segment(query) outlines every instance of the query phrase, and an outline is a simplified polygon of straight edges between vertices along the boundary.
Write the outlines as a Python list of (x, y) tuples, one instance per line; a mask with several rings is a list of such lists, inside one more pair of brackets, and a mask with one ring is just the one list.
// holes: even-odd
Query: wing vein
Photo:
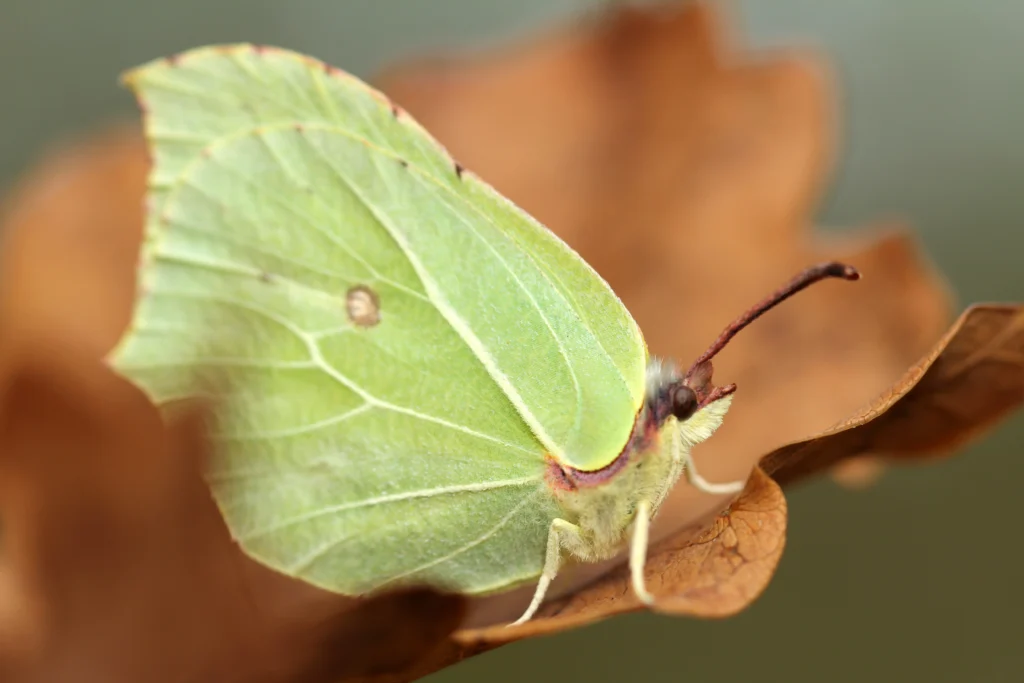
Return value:
[(234, 306), (261, 315), (277, 323), (297, 337), (306, 347), (313, 363), (337, 382), (356, 393), (365, 401), (381, 408), (444, 426), (480, 438), (484, 439), (511, 449), (538, 457), (536, 452), (505, 441), (496, 437), (447, 420), (390, 403), (371, 394), (338, 370), (326, 360), (314, 338), (310, 334), (274, 313), (245, 301), (229, 297), (162, 289), (150, 291), (150, 296), (166, 296), (211, 301)]
[[(320, 276), (341, 280), (348, 286), (360, 280), (350, 274), (321, 268), (291, 257), (280, 251), (272, 252), (244, 239), (239, 239), (230, 234), (208, 230), (186, 223), (176, 217), (172, 222), (175, 228), (195, 233), (210, 239), (248, 250), (282, 261), (298, 268)], [(373, 271), (375, 282), (383, 283), (423, 301), (429, 301), (425, 295)], [(188, 258), (174, 253), (166, 244), (155, 256), (169, 258)], [(254, 222), (237, 215), (234, 219), (247, 227), (256, 227)], [(308, 285), (303, 285), (293, 278), (286, 278), (291, 281), (302, 286), (323, 291)], [(286, 279), (280, 272), (273, 272), (276, 276)], [(356, 253), (352, 257), (361, 262)]]
[(555, 457), (564, 460), (565, 456), (562, 450), (546, 431), (543, 426), (526, 405), (519, 392), (498, 366), (487, 348), (472, 329), (449, 303), (440, 288), (400, 232), (392, 225), (336, 166), (315, 146), (307, 142), (307, 146), (322, 158), (335, 172), (338, 178), (361, 202), (374, 217), (377, 222), (391, 237), (406, 257), (419, 278), (433, 304), (475, 355), (515, 408), (540, 443)]
[[(474, 493), (533, 484), (539, 482), (539, 477), (531, 476), (512, 479), (437, 487), (375, 497), (326, 507), (282, 520), (278, 522), (244, 534), (237, 538), (244, 543), (298, 524), (336, 513), (380, 505), (384, 505), (411, 500), (466, 493)], [(335, 545), (333, 541), (323, 546), (325, 552)]]
[[(186, 359), (188, 365), (209, 366), (223, 366), (241, 368), (273, 369), (278, 370), (305, 369), (311, 369), (316, 367), (311, 361), (286, 361), (270, 359), (235, 357), (195, 357)], [(139, 363), (122, 363), (118, 365), (118, 370), (129, 371), (180, 367), (187, 363), (179, 360), (164, 360)]]
[(318, 366), (334, 379), (345, 386), (356, 387), (362, 397), (376, 406), (394, 412), (427, 421), (480, 438), (487, 440), (511, 449), (529, 454), (535, 458), (539, 458), (539, 453), (502, 440), (496, 437), (447, 420), (388, 402), (371, 395), (360, 388), (330, 364), (326, 360), (315, 341), (311, 339), (307, 339), (309, 350)]
[[(501, 264), (524, 294), (542, 321), (556, 345), (572, 380), (576, 396), (574, 426), (578, 427), (580, 423), (583, 399), (581, 386), (574, 366), (561, 339), (555, 331), (548, 317), (544, 312), (533, 295), (523, 283), (516, 273), (491, 242), (478, 232), (471, 222), (466, 220), (448, 201), (442, 200), (445, 205), (449, 207), (454, 215), (488, 248)], [(466, 206), (472, 209), (500, 233), (504, 234), (501, 229), (468, 202), (464, 202)], [(450, 192), (450, 196), (461, 198), (456, 194)], [(548, 279), (548, 284), (554, 288), (552, 284)]]
[[(297, 219), (304, 222), (312, 231), (320, 234), (335, 246), (348, 254), (362, 265), (376, 278), (383, 279), (376, 269), (359, 254), (353, 250), (343, 241), (338, 239), (336, 234), (321, 227), (318, 221), (311, 215), (298, 209), (289, 202), (281, 200), (274, 189), (266, 187), (230, 166), (219, 162), (215, 157), (211, 157), (209, 161), (258, 191), (264, 197), (271, 200), (278, 206)], [(264, 135), (257, 135), (270, 154), (281, 167), (282, 171), (296, 184), (296, 179), (289, 169), (271, 149)], [(186, 176), (181, 182), (209, 199), (213, 199), (204, 190)], [(322, 204), (322, 200), (316, 194), (313, 199)], [(301, 188), (301, 184), (295, 185)]]
[(219, 439), (234, 441), (250, 441), (265, 440), (277, 438), (287, 438), (307, 434), (321, 429), (339, 424), (351, 418), (366, 412), (375, 407), (368, 402), (355, 408), (319, 421), (293, 427), (275, 430), (244, 432), (234, 434), (226, 433), (220, 433), (213, 435)]
[(493, 526), (476, 538), (444, 556), (436, 558), (413, 569), (388, 578), (376, 586), (376, 588), (411, 576), (453, 559), (479, 545), (492, 537), (512, 520), (525, 506), (536, 498), (537, 492), (526, 496)]

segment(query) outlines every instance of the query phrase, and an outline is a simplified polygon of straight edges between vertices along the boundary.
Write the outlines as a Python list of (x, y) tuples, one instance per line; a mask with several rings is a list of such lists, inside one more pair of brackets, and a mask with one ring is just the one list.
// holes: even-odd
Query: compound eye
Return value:
[(681, 383), (674, 386), (671, 390), (670, 396), (671, 400), (671, 412), (679, 421), (683, 421), (692, 416), (697, 409), (698, 405), (698, 401), (695, 392), (689, 387)]

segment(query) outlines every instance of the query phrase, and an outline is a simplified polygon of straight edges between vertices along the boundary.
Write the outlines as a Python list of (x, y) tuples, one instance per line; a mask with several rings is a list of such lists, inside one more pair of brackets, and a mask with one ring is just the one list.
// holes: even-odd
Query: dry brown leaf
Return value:
[[(707, 528), (683, 531), (653, 547), (646, 569), (648, 587), (657, 597), (656, 612), (707, 617), (725, 617), (739, 612), (752, 602), (767, 585), (779, 561), (785, 544), (786, 503), (780, 487), (759, 469), (755, 469), (746, 489), (730, 508), (716, 517)], [(458, 633), (458, 640), (469, 645), (482, 641), (514, 640), (529, 635), (549, 633), (621, 613), (644, 609), (630, 588), (628, 568), (622, 567), (566, 598), (546, 604), (536, 620), (515, 628), (500, 627), (483, 630), (465, 630)]]
[[(757, 322), (716, 361), (716, 379), (741, 387), (724, 428), (696, 453), (704, 475), (720, 481), (754, 473), (746, 492), (721, 514), (728, 501), (680, 486), (657, 521), (648, 575), (663, 611), (719, 617), (740, 610), (766, 586), (783, 547), (786, 508), (778, 488), (754, 466), (764, 452), (835, 423), (890, 385), (933, 344), (948, 324), (950, 307), (944, 286), (903, 229), (887, 228), (865, 237), (813, 240), (805, 227), (831, 158), (832, 113), (828, 73), (813, 56), (792, 53), (751, 59), (725, 42), (710, 3), (684, 3), (658, 8), (618, 8), (599, 19), (503, 51), (394, 69), (378, 83), (448, 145), (457, 158), (556, 230), (608, 279), (641, 324), (653, 351), (689, 362), (727, 321), (801, 267), (830, 257), (855, 264), (866, 276), (860, 284), (821, 284)], [(10, 221), (3, 263), (36, 263), (1, 271), (6, 317), (13, 311), (39, 327), (68, 330), (102, 354), (126, 322), (139, 233), (145, 156), (135, 131), (111, 141), (79, 148), (77, 161), (54, 159), (22, 187)], [(516, 630), (466, 628), (414, 672), (372, 676), (372, 680), (406, 680), (515, 638), (552, 631), (637, 608), (615, 561), (568, 571), (536, 621)], [(485, 626), (517, 616), (533, 587), (478, 601), (472, 625)], [(275, 591), (282, 613), (323, 609), (331, 601), (318, 591), (300, 592), (293, 582)], [(59, 288), (36, 272), (72, 240), (82, 240)], [(73, 210), (84, 202), (107, 208), (120, 219), (107, 219), (100, 208), (83, 218)], [(135, 180), (113, 184), (119, 173), (135, 174)], [(986, 329), (978, 328), (977, 347), (987, 344)], [(102, 183), (92, 165), (108, 174)]]
[[(715, 517), (709, 526), (683, 530), (652, 548), (646, 569), (647, 585), (658, 598), (654, 611), (670, 614), (717, 618), (730, 616), (744, 609), (767, 587), (780, 559), (785, 545), (786, 502), (780, 487), (759, 469), (755, 469), (745, 490), (727, 511)], [(620, 614), (646, 609), (635, 597), (630, 586), (628, 570), (623, 567), (608, 573), (576, 593), (545, 604), (535, 619), (516, 627), (497, 626), (459, 631), (447, 649), (438, 651), (436, 659), (424, 661), (413, 675), (422, 676), (466, 658), (523, 638), (549, 634)], [(385, 679), (389, 681), (411, 680), (403, 677)]]
[(885, 455), (887, 459), (907, 459), (947, 453), (974, 438), (1024, 403), (1024, 305), (976, 305), (968, 309), (928, 354), (887, 391), (859, 411), (821, 434), (777, 449), (762, 459), (762, 465), (779, 483), (789, 483), (809, 476), (851, 457), (867, 454)]
[[(808, 264), (834, 258), (854, 264), (865, 275), (862, 283), (824, 283), (796, 297), (743, 332), (715, 362), (717, 380), (740, 386), (729, 416), (715, 437), (695, 451), (700, 469), (711, 480), (726, 481), (747, 476), (767, 450), (829, 426), (889, 385), (934, 342), (949, 322), (950, 306), (944, 285), (903, 230), (891, 226), (858, 238), (811, 239), (806, 225), (830, 161), (833, 117), (829, 74), (814, 56), (785, 52), (753, 59), (722, 38), (721, 19), (712, 3), (675, 3), (656, 8), (618, 8), (587, 26), (567, 28), (515, 48), (395, 68), (383, 74), (377, 84), (445, 143), (453, 155), (560, 234), (609, 281), (641, 325), (652, 351), (689, 364), (734, 316)], [(654, 536), (661, 538), (714, 516), (729, 500), (679, 486), (655, 522)], [(506, 620), (529, 598), (527, 590), (478, 602), (475, 622)], [(553, 589), (556, 594), (574, 591), (610, 568), (607, 563), (565, 572)]]
[(136, 388), (75, 347), (35, 342), (32, 353), (6, 357), (10, 373), (4, 377), (0, 405), (0, 518), (3, 522), (3, 574), (21, 600), (20, 609), (0, 608), (0, 632), (10, 637), (0, 642), (0, 679), (14, 683), (52, 681), (338, 681), (407, 669), (437, 648), (462, 619), (462, 598), (412, 589), (362, 602), (283, 615), (270, 610), (258, 587), (275, 589), (270, 579), (257, 586), (244, 576), (247, 560), (231, 541), (199, 474), (205, 448), (201, 416), (196, 411), (165, 429), (158, 412)]
[[(590, 25), (565, 29), (512, 49), (391, 69), (377, 83), (446, 144), (460, 162), (490, 181), (568, 241), (611, 283), (638, 321), (653, 351), (689, 364), (734, 316), (810, 263), (835, 258), (856, 265), (865, 276), (860, 284), (828, 283), (815, 287), (758, 321), (715, 360), (716, 378), (740, 386), (729, 417), (714, 438), (696, 451), (704, 476), (722, 481), (745, 477), (765, 451), (827, 427), (885, 388), (932, 344), (949, 323), (950, 309), (944, 286), (904, 231), (890, 227), (861, 238), (813, 240), (805, 227), (830, 163), (833, 113), (828, 73), (814, 56), (787, 52), (752, 59), (724, 40), (713, 3), (676, 3), (657, 8), (619, 8)], [(705, 514), (726, 503), (679, 486), (660, 517), (655, 532), (664, 535), (697, 514)]]

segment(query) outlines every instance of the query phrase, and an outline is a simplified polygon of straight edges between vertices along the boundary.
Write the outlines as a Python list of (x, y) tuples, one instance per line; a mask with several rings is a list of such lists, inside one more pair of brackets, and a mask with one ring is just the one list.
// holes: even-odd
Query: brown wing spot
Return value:
[(258, 277), (260, 281), (267, 284), (272, 283), (274, 278), (272, 274), (266, 271), (261, 271)]
[(457, 162), (454, 162), (454, 167), (457, 177), (461, 179), (465, 170), (463, 166)]
[(380, 301), (376, 292), (371, 288), (365, 285), (356, 285), (348, 290), (346, 297), (346, 311), (349, 319), (358, 326), (365, 327), (372, 327), (380, 323), (381, 317)]
[(400, 165), (404, 168), (408, 168), (409, 164), (407, 160), (403, 159), (399, 159), (399, 161)]

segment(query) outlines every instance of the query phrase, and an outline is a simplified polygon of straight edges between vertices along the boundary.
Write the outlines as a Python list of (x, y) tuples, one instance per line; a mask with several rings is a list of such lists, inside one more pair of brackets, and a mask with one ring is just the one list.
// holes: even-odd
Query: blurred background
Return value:
[[(957, 457), (923, 467), (890, 471), (876, 486), (854, 493), (824, 478), (790, 491), (790, 538), (780, 569), (764, 596), (742, 615), (717, 623), (634, 614), (557, 636), (514, 644), (430, 677), (432, 681), (590, 680), (701, 681), (1020, 681), (1024, 676), (1020, 618), (1024, 603), (1021, 569), (1019, 483), (1024, 475), (1024, 422), (1019, 415)], [(972, 302), (1020, 300), (1024, 294), (1024, 202), (1017, 184), (1024, 175), (1024, 88), (1017, 88), (1024, 59), (1024, 4), (992, 0), (929, 0), (830, 2), (803, 0), (747, 0), (728, 3), (735, 30), (752, 47), (809, 45), (825, 52), (840, 80), (842, 136), (831, 183), (816, 212), (823, 226), (854, 226), (890, 216), (906, 217), (918, 231), (929, 255), (952, 282), (960, 307)], [(430, 0), (293, 0), (289, 3), (107, 0), (0, 0), (0, 187), (8, 187), (42, 152), (105, 121), (135, 117), (134, 103), (116, 81), (124, 68), (199, 44), (232, 41), (262, 42), (304, 51), (369, 79), (384, 65), (439, 51), (493, 45), (594, 11), (594, 0)]]

